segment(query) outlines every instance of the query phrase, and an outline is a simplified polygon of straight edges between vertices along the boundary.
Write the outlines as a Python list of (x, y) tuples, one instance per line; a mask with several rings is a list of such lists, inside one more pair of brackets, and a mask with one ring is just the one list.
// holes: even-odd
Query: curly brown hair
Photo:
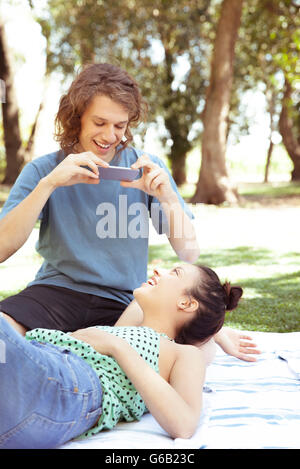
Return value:
[(136, 127), (140, 122), (146, 118), (147, 110), (147, 105), (142, 97), (137, 83), (128, 73), (117, 66), (111, 64), (104, 63), (100, 64), (89, 64), (85, 66), (72, 83), (67, 93), (61, 97), (58, 111), (55, 120), (55, 138), (59, 143), (62, 150), (66, 150), (71, 148), (78, 142), (81, 128), (81, 117), (95, 95), (105, 95), (125, 108), (129, 115), (129, 119), (125, 134), (126, 140), (121, 142), (121, 150), (125, 148), (133, 139), (130, 127)]

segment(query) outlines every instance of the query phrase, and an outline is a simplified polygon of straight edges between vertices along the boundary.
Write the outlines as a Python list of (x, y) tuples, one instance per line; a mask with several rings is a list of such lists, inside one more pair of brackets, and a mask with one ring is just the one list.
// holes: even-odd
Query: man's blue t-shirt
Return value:
[[(149, 215), (158, 234), (165, 232), (163, 212), (158, 200), (138, 189), (122, 187), (118, 181), (100, 180), (99, 185), (79, 184), (58, 188), (51, 194), (40, 215), (40, 231), (36, 249), (45, 260), (30, 285), (43, 284), (59, 286), (116, 300), (128, 304), (133, 298), (132, 291), (147, 280)], [(52, 171), (61, 160), (61, 152), (55, 152), (35, 159), (26, 165), (13, 186), (0, 215), (0, 220), (33, 190), (40, 180)], [(128, 147), (114, 157), (109, 165), (130, 167), (144, 152)], [(179, 194), (174, 180), (163, 162), (156, 156), (148, 155), (152, 160), (167, 171), (172, 185), (177, 194), (180, 203), (188, 215), (194, 217)]]

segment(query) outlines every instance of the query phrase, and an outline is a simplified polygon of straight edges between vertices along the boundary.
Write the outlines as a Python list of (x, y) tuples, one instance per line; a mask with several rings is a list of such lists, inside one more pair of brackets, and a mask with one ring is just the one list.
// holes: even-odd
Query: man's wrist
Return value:
[(40, 180), (40, 184), (44, 187), (50, 192), (52, 193), (56, 188), (57, 187), (51, 180), (49, 176), (50, 175), (47, 175)]
[(158, 198), (159, 202), (162, 203), (166, 204), (170, 206), (171, 206), (174, 204), (178, 204), (179, 202), (176, 192), (172, 190), (168, 196)]

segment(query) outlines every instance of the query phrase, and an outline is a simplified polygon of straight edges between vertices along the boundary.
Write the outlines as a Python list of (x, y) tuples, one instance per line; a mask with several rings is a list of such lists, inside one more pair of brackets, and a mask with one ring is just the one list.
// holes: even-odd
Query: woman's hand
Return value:
[(124, 181), (120, 182), (123, 187), (136, 188), (141, 190), (157, 198), (161, 202), (169, 202), (171, 199), (178, 203), (177, 197), (171, 185), (169, 177), (166, 171), (157, 164), (152, 161), (148, 156), (144, 154), (130, 167), (133, 169), (139, 169), (143, 168), (143, 174), (140, 178), (131, 182)]
[(93, 327), (81, 329), (69, 334), (73, 337), (77, 339), (87, 343), (93, 347), (96, 351), (104, 355), (113, 356), (114, 350), (123, 339), (115, 336), (114, 335), (100, 329)]
[(224, 352), (237, 358), (244, 361), (253, 362), (257, 360), (253, 355), (262, 353), (257, 349), (256, 344), (252, 342), (253, 339), (249, 336), (241, 332), (227, 327), (223, 327), (214, 337), (215, 342), (222, 348)]
[[(99, 177), (98, 166), (108, 167), (108, 163), (103, 160), (91, 152), (84, 152), (77, 154), (70, 154), (50, 173), (44, 178), (52, 187), (56, 188), (60, 186), (68, 186), (79, 183), (95, 184), (99, 184)], [(91, 168), (90, 170), (86, 168), (85, 167)]]

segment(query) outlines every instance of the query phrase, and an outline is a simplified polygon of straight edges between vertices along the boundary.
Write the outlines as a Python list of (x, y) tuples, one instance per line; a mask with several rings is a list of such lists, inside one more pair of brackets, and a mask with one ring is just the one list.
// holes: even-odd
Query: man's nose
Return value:
[(106, 126), (103, 130), (103, 134), (102, 132), (103, 137), (106, 141), (108, 143), (114, 143), (116, 139), (116, 137), (114, 131), (114, 127), (112, 126)]

